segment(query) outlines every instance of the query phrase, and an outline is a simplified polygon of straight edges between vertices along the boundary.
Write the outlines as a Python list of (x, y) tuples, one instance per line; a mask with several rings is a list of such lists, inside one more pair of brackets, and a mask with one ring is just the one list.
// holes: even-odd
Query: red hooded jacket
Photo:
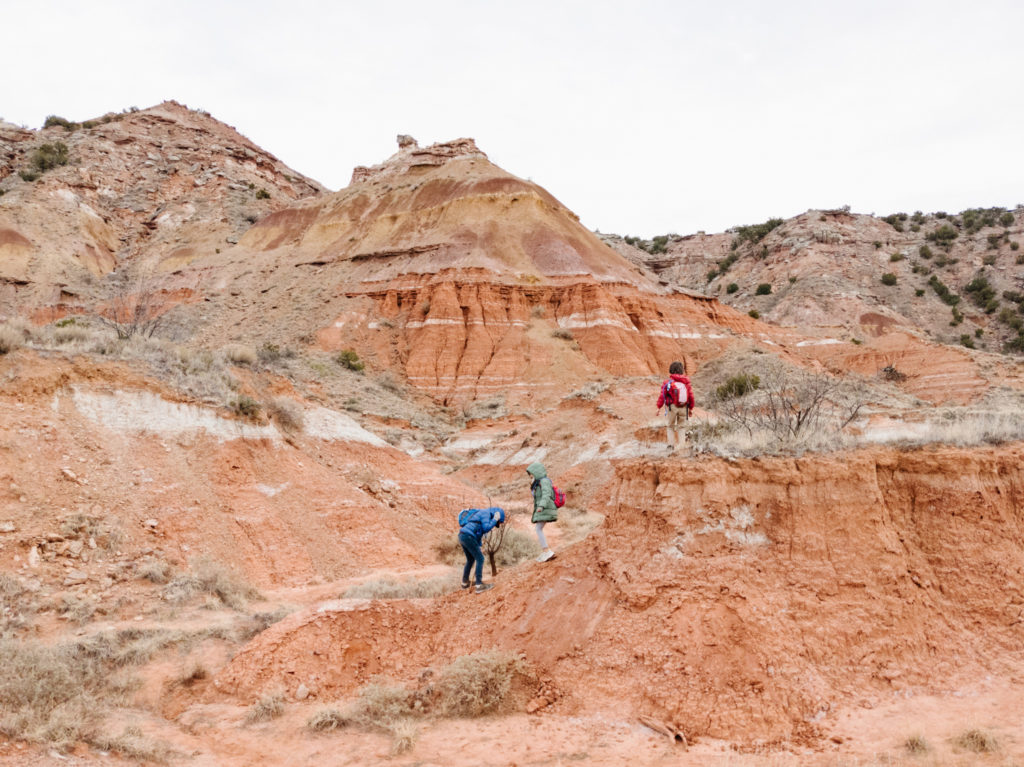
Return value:
[(665, 401), (665, 383), (674, 382), (685, 387), (686, 393), (685, 404), (688, 409), (692, 410), (695, 406), (695, 402), (693, 393), (689, 379), (685, 375), (675, 374), (671, 374), (669, 379), (667, 379), (659, 389), (659, 396), (657, 402), (657, 406), (659, 409), (667, 404), (676, 404)]

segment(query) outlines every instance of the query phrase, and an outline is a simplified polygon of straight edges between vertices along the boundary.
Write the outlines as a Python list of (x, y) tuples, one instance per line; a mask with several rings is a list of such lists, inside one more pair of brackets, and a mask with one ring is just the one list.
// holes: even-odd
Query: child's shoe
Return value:
[(480, 583), (475, 585), (475, 593), (480, 593), (490, 589), (494, 588), (494, 583)]
[(461, 582), (461, 588), (463, 589), (467, 589), (471, 585), (469, 580), (465, 580)]
[(540, 563), (548, 561), (554, 558), (556, 553), (549, 549), (542, 552), (535, 560)]

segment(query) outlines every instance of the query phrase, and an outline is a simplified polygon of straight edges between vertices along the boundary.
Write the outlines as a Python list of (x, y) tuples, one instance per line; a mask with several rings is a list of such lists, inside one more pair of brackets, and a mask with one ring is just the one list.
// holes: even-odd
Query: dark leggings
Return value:
[(466, 556), (466, 563), (464, 567), (462, 580), (467, 583), (470, 573), (475, 561), (475, 583), (478, 584), (482, 583), (482, 574), (484, 559), (480, 541), (468, 533), (464, 533), (460, 532), (458, 538)]

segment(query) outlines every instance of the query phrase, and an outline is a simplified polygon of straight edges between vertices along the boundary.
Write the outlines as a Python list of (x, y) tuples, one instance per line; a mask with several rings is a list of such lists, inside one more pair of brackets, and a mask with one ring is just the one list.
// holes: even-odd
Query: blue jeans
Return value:
[(466, 564), (465, 564), (462, 578), (463, 582), (467, 582), (469, 578), (470, 572), (475, 560), (475, 583), (478, 584), (482, 583), (482, 573), (484, 561), (484, 556), (481, 547), (481, 542), (470, 534), (466, 533), (460, 532), (458, 538), (466, 556)]

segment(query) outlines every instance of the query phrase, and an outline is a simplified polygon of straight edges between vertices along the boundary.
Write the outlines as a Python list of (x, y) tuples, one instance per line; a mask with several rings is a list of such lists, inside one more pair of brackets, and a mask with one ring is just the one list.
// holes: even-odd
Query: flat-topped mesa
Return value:
[(455, 158), (470, 157), (486, 160), (487, 156), (477, 146), (473, 138), (461, 138), (446, 142), (436, 143), (427, 147), (420, 147), (413, 137), (405, 134), (400, 134), (397, 138), (399, 151), (382, 163), (374, 166), (358, 166), (354, 168), (350, 184), (354, 184), (384, 177), (404, 174), (414, 167), (441, 166)]

